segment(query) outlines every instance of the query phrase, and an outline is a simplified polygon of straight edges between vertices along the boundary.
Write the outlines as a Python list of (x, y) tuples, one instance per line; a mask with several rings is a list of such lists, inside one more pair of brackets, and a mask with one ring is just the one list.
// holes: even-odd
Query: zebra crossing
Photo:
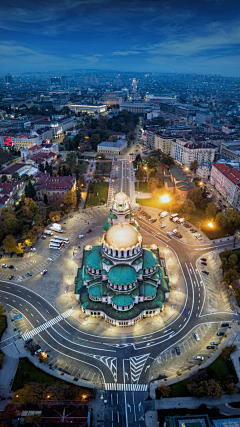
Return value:
[(137, 383), (139, 380), (144, 366), (150, 354), (151, 353), (143, 355), (134, 357), (130, 357), (129, 361), (130, 363), (131, 380), (133, 383)]
[(63, 319), (68, 317), (72, 314), (73, 310), (74, 309), (70, 309), (65, 312), (50, 320), (41, 325), (36, 328), (35, 328), (30, 331), (28, 331), (23, 334), (22, 335), (23, 340), (26, 341), (26, 340), (31, 338), (36, 335), (58, 323), (63, 320)]
[(134, 391), (138, 392), (143, 391), (147, 391), (148, 389), (148, 385), (146, 384), (133, 384), (113, 383), (105, 383), (105, 390), (110, 391)]

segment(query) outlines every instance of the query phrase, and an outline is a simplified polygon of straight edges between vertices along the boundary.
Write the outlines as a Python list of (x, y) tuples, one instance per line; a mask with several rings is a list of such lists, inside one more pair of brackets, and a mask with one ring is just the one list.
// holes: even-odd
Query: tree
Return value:
[(25, 384), (23, 388), (18, 390), (14, 393), (13, 402), (13, 403), (28, 404), (30, 403), (35, 404), (39, 404), (39, 401), (43, 400), (45, 397), (45, 390), (42, 384), (35, 383), (31, 383), (29, 384)]
[(44, 196), (43, 201), (46, 206), (48, 203), (48, 197), (46, 193), (44, 193)]
[(68, 208), (75, 209), (77, 205), (77, 198), (76, 191), (69, 191), (64, 195), (63, 202), (66, 206)]
[(9, 252), (15, 252), (17, 248), (17, 243), (15, 239), (12, 235), (7, 235), (3, 241), (3, 245), (4, 251)]
[(214, 379), (210, 379), (208, 382), (207, 393), (207, 397), (212, 398), (218, 398), (222, 397), (223, 391), (220, 382), (215, 381)]
[(1, 180), (2, 182), (6, 182), (7, 180), (7, 175), (2, 175)]
[(16, 250), (15, 250), (17, 254), (21, 254), (25, 251), (24, 250), (22, 243), (17, 243)]
[(4, 306), (2, 305), (0, 305), (0, 316), (3, 316), (4, 312), (5, 314)]
[(101, 154), (97, 154), (95, 157), (96, 160), (105, 160), (106, 158), (105, 154), (103, 153), (99, 153)]
[(204, 215), (206, 219), (209, 219), (214, 220), (218, 210), (214, 202), (209, 202), (211, 203), (208, 203), (206, 208), (205, 215)]
[(190, 166), (190, 170), (193, 170), (195, 174), (198, 167), (198, 161), (196, 160), (192, 162), (191, 162)]
[(140, 167), (136, 173), (136, 179), (140, 181), (143, 181), (146, 176), (146, 174), (145, 170), (141, 167), (141, 169)]
[(232, 268), (228, 269), (230, 270), (225, 271), (224, 276), (224, 277), (221, 282), (224, 284), (230, 285), (233, 286), (237, 284), (240, 277), (239, 272)]
[(25, 189), (25, 196), (32, 199), (35, 199), (36, 195), (36, 192), (31, 182), (31, 181), (30, 179), (28, 184), (26, 184)]
[(230, 357), (231, 353), (233, 353), (236, 349), (236, 345), (231, 345), (229, 346), (224, 348), (221, 353), (220, 356), (223, 360), (228, 360)]
[(52, 222), (56, 222), (60, 220), (61, 216), (61, 212), (59, 211), (51, 211), (49, 214), (49, 218)]
[(67, 175), (66, 171), (66, 167), (67, 166), (63, 165), (61, 171), (62, 176), (66, 176)]
[(43, 163), (40, 163), (38, 166), (38, 168), (40, 172), (44, 172), (44, 167)]
[(71, 153), (68, 153), (66, 157), (66, 161), (67, 165), (71, 168), (76, 165), (77, 159), (76, 154), (73, 152), (69, 152)]
[(20, 177), (18, 172), (14, 172), (12, 175), (12, 178), (16, 180), (18, 180)]
[(148, 182), (148, 188), (151, 193), (153, 192), (158, 185), (158, 180), (155, 178), (153, 177), (149, 179)]
[(170, 394), (171, 390), (169, 386), (166, 386), (162, 384), (162, 385), (156, 388), (156, 391), (157, 389), (159, 395), (163, 397), (168, 397)]
[(196, 207), (193, 201), (188, 199), (181, 204), (180, 209), (181, 214), (187, 219), (189, 219), (193, 211), (194, 212), (196, 209)]
[(72, 172), (70, 167), (68, 167), (66, 171), (67, 176), (72, 176)]

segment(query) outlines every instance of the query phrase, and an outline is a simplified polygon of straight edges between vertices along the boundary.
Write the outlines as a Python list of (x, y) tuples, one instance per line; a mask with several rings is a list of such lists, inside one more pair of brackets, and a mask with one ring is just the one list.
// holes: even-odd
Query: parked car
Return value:
[(204, 359), (205, 358), (201, 356), (197, 356), (193, 359), (198, 360), (199, 360), (203, 361)]
[(208, 258), (201, 258), (201, 261), (205, 261), (206, 263), (207, 259)]
[(176, 353), (178, 355), (180, 355), (180, 348), (179, 347), (175, 347)]
[(9, 265), (8, 268), (10, 269), (14, 269), (14, 266), (13, 265)]
[(89, 229), (86, 231), (87, 233), (92, 232), (92, 229)]
[(198, 334), (196, 333), (194, 333), (193, 336), (195, 339), (196, 340), (200, 340), (200, 338)]
[(210, 345), (205, 348), (207, 349), (215, 349), (215, 346), (214, 345)]
[(34, 248), (29, 249), (34, 252), (37, 251), (37, 250), (38, 249)]
[(53, 262), (53, 259), (52, 258), (48, 258), (48, 261)]
[(209, 275), (209, 272), (205, 270), (202, 270), (202, 274), (203, 273), (207, 275)]
[(45, 269), (39, 273), (41, 274), (42, 275), (43, 275), (47, 273), (47, 269)]
[(168, 237), (171, 237), (172, 233), (170, 232), (168, 232), (166, 233)]
[(32, 276), (32, 273), (31, 272), (27, 272), (28, 277), (29, 276)]
[(163, 223), (160, 228), (162, 229), (166, 227), (165, 223), (164, 225)]
[(46, 236), (41, 236), (42, 239), (46, 239)]
[(11, 275), (9, 276), (9, 280), (11, 280), (15, 277), (12, 275)]
[(8, 268), (8, 265), (4, 264), (2, 264), (2, 268)]
[(224, 336), (225, 334), (225, 333), (221, 331), (217, 333), (217, 336)]
[(79, 235), (79, 239), (83, 238), (85, 236), (83, 235)]
[(207, 265), (207, 262), (203, 261), (202, 260), (201, 265)]
[(35, 355), (41, 353), (42, 351), (42, 349), (41, 348), (37, 349), (34, 353)]
[(224, 327), (229, 327), (229, 323), (222, 323), (221, 326)]
[(218, 346), (220, 344), (217, 342), (211, 342), (210, 344), (214, 346)]

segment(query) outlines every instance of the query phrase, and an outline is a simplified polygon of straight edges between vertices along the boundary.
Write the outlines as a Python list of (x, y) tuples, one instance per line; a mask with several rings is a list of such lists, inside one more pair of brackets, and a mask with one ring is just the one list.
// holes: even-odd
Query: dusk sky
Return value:
[(1, 74), (12, 73), (59, 70), (90, 69), (143, 72), (160, 72), (214, 74), (229, 76), (240, 76), (240, 1), (234, 0), (127, 0), (118, 1), (108, 0), (60, 0), (56, 2), (49, 0), (0, 0), (0, 30)]

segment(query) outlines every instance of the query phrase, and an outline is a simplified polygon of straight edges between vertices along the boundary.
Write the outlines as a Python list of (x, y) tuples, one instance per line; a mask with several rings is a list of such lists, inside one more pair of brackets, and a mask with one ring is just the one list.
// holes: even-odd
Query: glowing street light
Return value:
[(170, 197), (167, 195), (162, 195), (164, 196), (160, 196), (162, 197), (160, 198), (162, 203), (166, 203), (170, 202)]
[(214, 223), (210, 222), (208, 223), (208, 227), (213, 228), (213, 224)]

